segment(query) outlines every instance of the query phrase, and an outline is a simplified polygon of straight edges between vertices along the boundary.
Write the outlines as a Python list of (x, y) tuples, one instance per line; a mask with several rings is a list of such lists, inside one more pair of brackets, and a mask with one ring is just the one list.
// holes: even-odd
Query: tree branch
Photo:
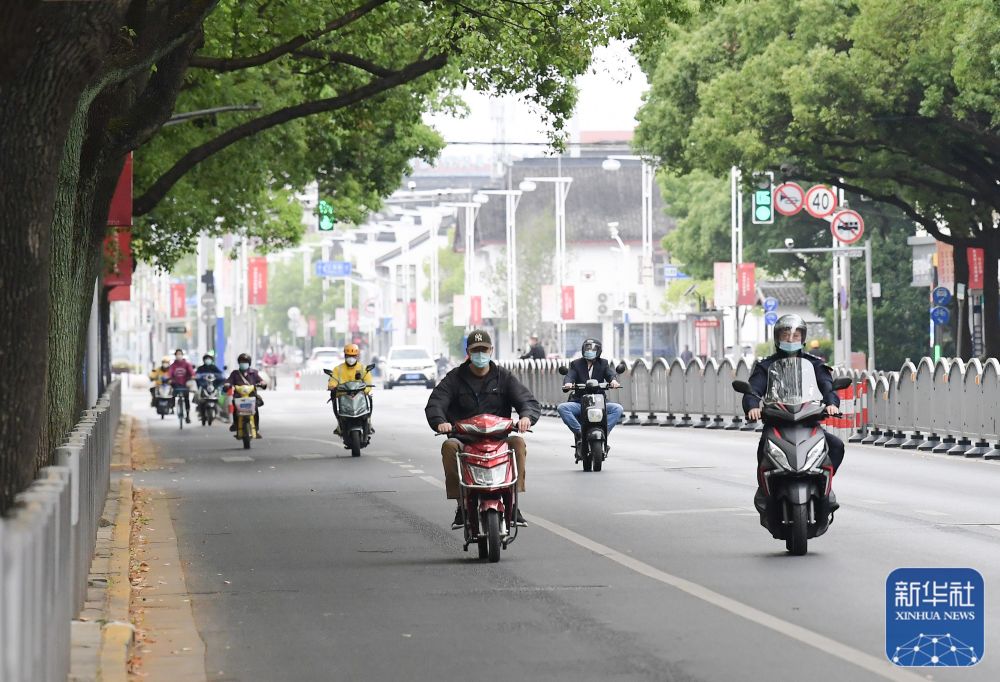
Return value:
[(385, 78), (374, 80), (365, 85), (336, 97), (302, 103), (284, 108), (234, 127), (215, 138), (189, 151), (135, 200), (133, 209), (134, 215), (141, 216), (151, 211), (183, 176), (198, 164), (235, 143), (271, 128), (292, 120), (344, 108), (444, 67), (447, 63), (448, 55), (442, 54), (421, 61), (415, 62)]
[(329, 22), (321, 29), (301, 34), (283, 43), (256, 55), (245, 57), (229, 58), (206, 56), (196, 56), (191, 61), (190, 67), (203, 68), (220, 72), (229, 72), (263, 65), (295, 51), (314, 40), (346, 26), (361, 18), (389, 0), (370, 0), (364, 4)]
[(306, 48), (303, 48), (292, 51), (292, 55), (323, 60), (333, 63), (347, 64), (363, 70), (380, 77), (388, 77), (394, 72), (390, 69), (384, 68), (374, 63), (351, 54), (342, 52), (317, 50)]

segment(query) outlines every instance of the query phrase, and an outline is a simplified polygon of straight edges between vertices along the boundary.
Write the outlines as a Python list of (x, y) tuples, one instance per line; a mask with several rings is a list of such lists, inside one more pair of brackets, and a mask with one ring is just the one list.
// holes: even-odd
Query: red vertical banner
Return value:
[(107, 292), (108, 302), (121, 301), (130, 301), (130, 286), (115, 286), (108, 288)]
[(351, 308), (348, 312), (348, 329), (351, 333), (360, 331), (359, 318), (359, 309), (355, 308)]
[(967, 253), (969, 276), (968, 288), (972, 290), (982, 290), (984, 287), (984, 266), (985, 260), (984, 253), (984, 249), (968, 247)]
[(575, 320), (575, 288), (571, 285), (562, 286), (561, 297), (561, 320)]
[(133, 260), (131, 245), (131, 231), (127, 229), (112, 228), (103, 242), (104, 265), (105, 269), (103, 281), (105, 287), (129, 286), (132, 280)]
[(483, 321), (482, 312), (482, 301), (481, 296), (470, 296), (470, 305), (469, 326), (477, 327), (481, 325)]
[(267, 261), (265, 257), (259, 256), (249, 258), (248, 263), (248, 305), (267, 305)]
[(132, 195), (133, 161), (132, 152), (126, 158), (111, 201), (107, 223), (110, 226), (132, 226)]
[(170, 285), (170, 315), (172, 319), (186, 318), (186, 286), (182, 283)]
[(951, 292), (955, 292), (954, 246), (938, 241), (936, 245), (937, 269), (938, 286), (946, 287)]
[(417, 306), (415, 300), (408, 301), (407, 310), (407, 328), (412, 331), (416, 331), (417, 327)]
[(755, 278), (755, 263), (739, 263), (737, 270), (737, 305), (745, 305), (750, 306), (755, 305), (756, 301)]
[(309, 317), (307, 320), (308, 326), (308, 337), (315, 337), (317, 334), (317, 318), (313, 317)]

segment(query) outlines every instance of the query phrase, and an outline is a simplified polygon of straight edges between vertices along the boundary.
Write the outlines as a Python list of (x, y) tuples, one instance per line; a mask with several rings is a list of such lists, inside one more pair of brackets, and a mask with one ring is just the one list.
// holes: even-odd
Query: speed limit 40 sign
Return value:
[(817, 185), (810, 188), (807, 192), (805, 198), (805, 208), (808, 213), (815, 218), (824, 218), (832, 214), (835, 210), (837, 206), (836, 195), (833, 189), (824, 185)]

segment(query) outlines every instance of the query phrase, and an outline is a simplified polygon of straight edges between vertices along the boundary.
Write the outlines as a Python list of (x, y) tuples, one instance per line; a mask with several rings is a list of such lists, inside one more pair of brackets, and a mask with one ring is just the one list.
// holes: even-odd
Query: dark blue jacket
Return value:
[[(833, 388), (833, 380), (830, 367), (820, 358), (801, 351), (798, 355), (811, 363), (816, 371), (817, 384), (824, 397), (824, 404), (829, 405), (839, 406), (840, 400)], [(771, 356), (757, 361), (749, 379), (749, 384), (756, 395), (763, 396), (767, 388), (768, 372), (770, 367), (775, 361), (789, 357), (789, 354), (779, 352)], [(742, 404), (745, 413), (760, 406), (760, 399), (750, 394), (744, 394)]]
[[(600, 382), (610, 382), (618, 377), (608, 360), (601, 358), (594, 359), (593, 369), (588, 369), (587, 360), (583, 358), (579, 358), (569, 363), (569, 371), (565, 377), (563, 383), (582, 384), (591, 379), (595, 379)], [(568, 399), (573, 402), (580, 402), (580, 397), (577, 392), (573, 390)]]

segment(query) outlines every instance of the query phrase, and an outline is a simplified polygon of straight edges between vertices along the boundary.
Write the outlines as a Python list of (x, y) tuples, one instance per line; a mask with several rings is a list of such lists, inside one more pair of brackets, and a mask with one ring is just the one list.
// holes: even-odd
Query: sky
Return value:
[[(600, 130), (631, 130), (636, 126), (635, 115), (641, 104), (642, 93), (647, 89), (647, 80), (624, 42), (615, 42), (596, 51), (590, 72), (578, 78), (577, 84), (580, 90), (577, 108), (569, 127), (572, 139), (581, 131)], [(540, 116), (527, 104), (512, 98), (494, 98), (469, 90), (462, 95), (470, 110), (468, 116), (460, 119), (439, 115), (427, 117), (427, 121), (442, 133), (448, 142), (499, 141), (500, 137), (493, 115), (502, 110), (505, 114), (504, 136), (508, 142), (530, 142), (547, 140), (547, 135)], [(446, 162), (449, 157), (489, 156), (491, 149), (485, 146), (451, 145), (443, 152), (441, 161)]]

